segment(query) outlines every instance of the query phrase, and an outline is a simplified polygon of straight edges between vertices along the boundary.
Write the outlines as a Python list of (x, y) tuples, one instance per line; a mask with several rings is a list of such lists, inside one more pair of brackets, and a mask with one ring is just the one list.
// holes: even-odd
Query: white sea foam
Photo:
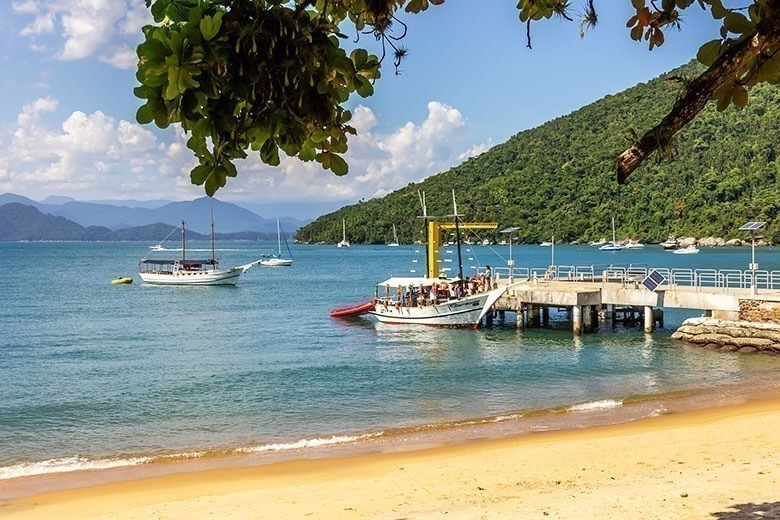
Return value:
[(365, 440), (381, 436), (383, 432), (365, 434), (350, 436), (342, 436), (334, 435), (330, 437), (324, 438), (303, 439), (289, 443), (278, 443), (240, 448), (236, 450), (239, 453), (255, 453), (283, 451), (324, 446), (328, 445), (341, 444)]
[(491, 422), (495, 423), (509, 421), (518, 419), (523, 417), (523, 414), (510, 414), (512, 415), (498, 416), (494, 418), (489, 422)]
[(620, 407), (624, 402), (621, 400), (604, 399), (606, 400), (602, 400), (589, 402), (574, 405), (565, 409), (569, 412), (580, 411), (584, 411), (603, 410)]
[[(39, 475), (88, 470), (101, 470), (133, 466), (151, 463), (200, 458), (207, 456), (210, 452), (204, 451), (194, 451), (162, 455), (119, 458), (110, 458), (96, 459), (80, 456), (58, 458), (35, 462), (20, 463), (0, 468), (0, 480)], [(339, 444), (365, 440), (381, 436), (383, 432), (351, 436), (339, 436), (335, 435), (327, 438), (302, 439), (294, 442), (271, 444), (238, 448), (219, 452), (221, 455), (275, 452)]]
[(106, 469), (143, 464), (153, 461), (153, 457), (141, 457), (106, 459), (92, 459), (80, 456), (51, 459), (37, 462), (22, 463), (0, 468), (0, 480), (37, 475), (69, 472), (73, 471)]

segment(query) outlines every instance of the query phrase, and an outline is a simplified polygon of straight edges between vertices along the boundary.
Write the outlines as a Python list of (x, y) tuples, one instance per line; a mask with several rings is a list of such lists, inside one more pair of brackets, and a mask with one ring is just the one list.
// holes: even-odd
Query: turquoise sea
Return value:
[[(630, 401), (678, 392), (725, 393), (776, 384), (780, 357), (716, 352), (686, 347), (667, 338), (691, 312), (666, 311), (665, 329), (646, 335), (639, 328), (602, 326), (601, 331), (574, 339), (563, 321), (546, 330), (518, 330), (511, 324), (472, 331), (382, 325), (368, 318), (337, 320), (329, 318), (330, 309), (371, 299), (375, 282), (419, 268), (417, 247), (354, 246), (348, 250), (329, 246), (293, 246), (293, 268), (253, 268), (233, 287), (159, 287), (140, 284), (135, 264), (148, 250), (144, 243), (1, 243), (0, 256), (0, 499), (4, 480), (31, 475), (149, 463), (162, 460), (264, 452), (303, 457), (309, 448), (369, 442), (399, 434), (469, 424), (507, 423), (534, 416), (534, 429), (550, 427), (540, 410), (556, 410), (548, 417), (587, 412), (612, 413)], [(673, 255), (655, 246), (639, 251), (604, 253), (588, 246), (560, 246), (555, 248), (556, 262), (563, 265), (606, 264), (743, 269), (751, 259), (749, 248), (704, 249), (700, 255)], [(224, 266), (240, 265), (271, 251), (273, 246), (246, 242), (218, 245)], [(507, 246), (477, 247), (463, 254), (467, 265), (506, 265)], [(517, 266), (543, 267), (549, 264), (550, 248), (517, 245), (512, 249)], [(756, 256), (763, 269), (780, 269), (780, 249), (760, 248)], [(120, 275), (133, 275), (133, 285), (112, 286), (109, 280)], [(207, 248), (207, 244), (191, 244), (189, 248)]]

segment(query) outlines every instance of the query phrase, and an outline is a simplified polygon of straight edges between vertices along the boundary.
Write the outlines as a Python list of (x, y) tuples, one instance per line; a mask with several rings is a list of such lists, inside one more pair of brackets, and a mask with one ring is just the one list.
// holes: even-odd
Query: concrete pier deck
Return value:
[(711, 287), (699, 285), (686, 286), (669, 284), (660, 286), (655, 292), (641, 284), (641, 278), (624, 278), (618, 281), (607, 279), (576, 280), (552, 278), (548, 279), (534, 277), (521, 280), (499, 280), (498, 285), (507, 287), (505, 294), (496, 302), (495, 311), (516, 312), (518, 327), (546, 322), (550, 308), (567, 308), (571, 313), (574, 333), (579, 334), (596, 328), (599, 311), (608, 315), (618, 309), (630, 308), (643, 318), (645, 332), (651, 332), (660, 314), (655, 309), (670, 308), (697, 309), (714, 318), (733, 320), (752, 318), (744, 314), (763, 308), (765, 312), (774, 313), (780, 318), (780, 289), (768, 288)]

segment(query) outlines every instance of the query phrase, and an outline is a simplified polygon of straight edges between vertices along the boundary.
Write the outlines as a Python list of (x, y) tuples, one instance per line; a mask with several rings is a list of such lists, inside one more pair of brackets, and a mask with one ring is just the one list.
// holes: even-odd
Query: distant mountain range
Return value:
[[(133, 200), (88, 202), (78, 201), (67, 197), (51, 196), (41, 201), (36, 201), (20, 195), (6, 193), (0, 195), (0, 206), (16, 203), (32, 207), (43, 213), (56, 217), (62, 217), (84, 228), (98, 226), (112, 231), (158, 224), (176, 226), (185, 219), (187, 229), (202, 234), (210, 234), (210, 213), (213, 209), (216, 230), (221, 233), (276, 233), (276, 218), (265, 218), (237, 205), (206, 197), (184, 202), (174, 202), (161, 200), (149, 201), (137, 201)], [(309, 221), (289, 217), (280, 217), (281, 225), (286, 232), (293, 232)]]
[[(158, 223), (112, 230), (104, 226), (82, 226), (61, 216), (55, 216), (43, 213), (34, 206), (14, 202), (0, 205), (0, 241), (144, 241), (156, 244), (176, 229), (174, 225)], [(272, 232), (247, 231), (215, 234), (218, 240), (239, 240), (260, 241), (276, 239), (276, 229)], [(210, 235), (187, 231), (187, 240), (208, 240)], [(180, 238), (177, 233), (172, 239), (174, 243)], [(286, 236), (291, 236), (291, 232), (284, 231)]]

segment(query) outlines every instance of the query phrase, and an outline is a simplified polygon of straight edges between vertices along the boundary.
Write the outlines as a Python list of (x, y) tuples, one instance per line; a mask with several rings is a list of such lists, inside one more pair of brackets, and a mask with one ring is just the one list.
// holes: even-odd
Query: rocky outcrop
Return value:
[(687, 320), (670, 337), (675, 340), (681, 340), (693, 345), (726, 351), (753, 352), (762, 351), (767, 352), (780, 353), (780, 323), (744, 321), (732, 321), (709, 318), (692, 318)]
[(756, 300), (740, 300), (739, 305), (739, 316), (740, 320), (752, 322), (771, 322), (780, 324), (780, 302), (776, 301)]
[(742, 246), (743, 244), (742, 240), (738, 239), (732, 239), (725, 242), (726, 247), (727, 246)]

